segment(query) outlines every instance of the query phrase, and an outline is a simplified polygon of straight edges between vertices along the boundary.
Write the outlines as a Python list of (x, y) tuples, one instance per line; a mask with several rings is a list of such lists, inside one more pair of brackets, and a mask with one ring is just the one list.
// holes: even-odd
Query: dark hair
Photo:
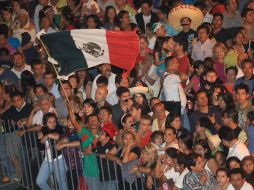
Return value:
[(162, 131), (158, 130), (156, 131), (154, 131), (151, 135), (151, 141), (154, 141), (156, 137), (161, 136), (163, 140), (164, 133)]
[(247, 113), (247, 117), (251, 123), (251, 126), (253, 124), (254, 120), (254, 111), (250, 111)]
[(54, 117), (57, 123), (57, 119), (58, 119), (56, 115), (54, 114), (56, 113), (47, 112), (49, 113), (47, 113), (44, 115), (42, 121), (43, 119), (43, 125), (46, 126), (47, 126), (47, 122), (49, 118)]
[(106, 76), (102, 76), (102, 75), (98, 77), (96, 81), (96, 84), (99, 85), (106, 85), (107, 86), (109, 82), (107, 77)]
[(213, 59), (210, 57), (206, 57), (204, 60), (204, 65), (205, 71), (212, 69), (214, 64)]
[(129, 89), (125, 87), (119, 86), (121, 87), (118, 87), (116, 91), (116, 95), (119, 97), (121, 97), (121, 95), (127, 92), (130, 93)]
[(168, 56), (170, 57), (166, 57), (165, 61), (166, 67), (170, 64), (173, 59), (177, 59), (176, 58), (175, 56)]
[(220, 17), (223, 21), (224, 17), (223, 14), (218, 12), (219, 13), (215, 13), (213, 16), (213, 20), (215, 17)]
[(122, 73), (118, 73), (115, 77), (115, 84), (120, 84), (124, 78), (123, 79), (123, 74)]
[(98, 114), (94, 113), (91, 114), (87, 116), (87, 121), (92, 117), (96, 117), (99, 122), (99, 119)]
[(21, 87), (24, 97), (26, 97), (27, 96), (29, 92), (28, 91), (29, 89), (27, 88), (31, 87), (34, 88), (36, 84), (33, 74), (29, 71), (28, 70), (24, 70), (21, 74)]
[(12, 56), (13, 59), (15, 57), (13, 56), (20, 55), (23, 59), (24, 57), (24, 55), (20, 52), (15, 52)]
[(208, 35), (210, 34), (210, 30), (208, 26), (204, 23), (202, 24), (199, 26), (198, 25), (197, 32), (202, 29), (205, 29)]
[(244, 172), (242, 168), (235, 168), (231, 170), (230, 171), (230, 176), (236, 174), (240, 174), (243, 179), (245, 179)]
[(1, 47), (0, 50), (0, 56), (10, 56), (10, 51), (5, 47)]
[(83, 101), (83, 105), (85, 105), (86, 104), (92, 106), (96, 111), (97, 107), (96, 103), (92, 98), (88, 98)]
[(154, 49), (155, 52), (159, 52), (159, 56), (161, 56), (162, 52), (161, 51), (163, 47), (163, 45), (167, 40), (167, 38), (162, 36), (158, 36), (155, 42)]
[(143, 115), (142, 114), (141, 119), (150, 121), (151, 126), (153, 122), (153, 121), (152, 117), (150, 115), (146, 114), (147, 115)]
[(171, 123), (177, 118), (180, 117), (181, 119), (181, 115), (177, 113), (169, 113), (166, 118), (165, 125), (165, 126), (167, 129), (170, 125), (171, 127)]
[(250, 63), (252, 66), (253, 68), (253, 63), (251, 59), (244, 59), (241, 63), (241, 67), (243, 67), (246, 63)]
[(99, 111), (104, 110), (110, 115), (112, 115), (112, 109), (111, 108), (107, 106), (104, 106), (100, 108)]
[(113, 9), (115, 13), (115, 17), (117, 15), (116, 10), (113, 6), (107, 6), (105, 10), (105, 22), (104, 20), (105, 23), (109, 22), (109, 19), (108, 14), (110, 9)]
[(235, 139), (237, 139), (236, 135), (234, 131), (234, 130), (227, 126), (224, 126), (220, 128), (218, 132), (219, 138), (222, 140), (231, 141)]
[(198, 95), (202, 93), (205, 93), (207, 97), (207, 94), (205, 90), (201, 88), (201, 89), (197, 91), (195, 96), (195, 100), (197, 100)]
[(19, 97), (24, 98), (23, 94), (19, 91), (17, 90), (13, 92), (10, 94), (11, 99), (13, 99), (14, 97), (21, 96)]
[(122, 19), (124, 15), (128, 14), (129, 16), (129, 12), (125, 10), (121, 10), (116, 16), (115, 21), (114, 25), (115, 23), (115, 25), (120, 27), (121, 29), (121, 19)]
[(226, 172), (224, 173), (228, 176), (226, 177), (230, 177), (230, 173), (228, 169), (224, 167), (220, 167), (222, 168), (218, 168), (216, 172), (216, 176), (218, 173), (219, 172)]
[(241, 164), (242, 165), (245, 163), (243, 162), (250, 161), (254, 164), (254, 157), (250, 156), (246, 156), (242, 159)]
[(237, 162), (241, 167), (241, 160), (239, 160), (239, 158), (235, 156), (232, 156), (227, 159), (226, 164), (227, 169), (230, 169), (230, 163), (233, 162)]
[(67, 80), (63, 80), (62, 82), (61, 80), (61, 85), (58, 85), (58, 90), (60, 93), (60, 89), (61, 90), (63, 85), (66, 84), (72, 89), (72, 87), (69, 81)]
[(188, 49), (188, 41), (184, 38), (177, 36), (176, 36), (173, 38), (175, 43), (177, 43), (181, 46), (182, 46), (184, 51), (187, 51)]
[(148, 101), (145, 95), (146, 94), (141, 93), (137, 93), (133, 95), (133, 102), (136, 103), (137, 103), (135, 99), (135, 95), (138, 94), (139, 94), (143, 97), (143, 101), (141, 105), (143, 112), (143, 114), (148, 114), (150, 112), (150, 108), (148, 104)]
[(197, 145), (199, 145), (203, 147), (203, 148), (207, 150), (207, 152), (205, 154), (205, 158), (208, 159), (211, 157), (211, 151), (208, 144), (207, 140), (201, 139), (199, 140), (194, 143), (194, 147)]
[(121, 122), (124, 123), (126, 122), (129, 117), (132, 117), (132, 115), (128, 113), (126, 114), (125, 114), (122, 118)]
[(152, 1), (150, 0), (142, 0), (140, 4), (140, 5), (144, 4), (148, 4), (149, 7), (153, 6), (152, 5)]
[(179, 151), (177, 158), (177, 164), (180, 165), (184, 165), (185, 168), (186, 166), (186, 155), (184, 153), (180, 152)]
[(231, 66), (225, 69), (225, 71), (226, 75), (229, 71), (229, 70), (233, 70), (236, 74), (237, 75), (238, 74), (238, 70), (236, 66)]
[(55, 72), (54, 72), (50, 70), (46, 70), (43, 75), (43, 77), (44, 79), (46, 75), (52, 75), (54, 79), (56, 79), (56, 75)]
[(158, 10), (165, 15), (168, 15), (170, 8), (169, 7), (165, 5), (162, 5), (158, 7)]
[(192, 153), (188, 155), (186, 155), (186, 166), (190, 172), (191, 170), (192, 172), (191, 166), (195, 166), (196, 165), (196, 161), (198, 157), (203, 157), (201, 155), (193, 153)]
[(226, 105), (226, 106), (225, 110), (232, 109), (235, 107), (235, 106), (232, 95), (230, 93), (226, 93), (220, 92), (222, 93), (219, 93), (217, 97), (219, 98), (220, 96), (222, 98)]
[(235, 88), (236, 93), (238, 90), (245, 90), (246, 94), (249, 94), (249, 89), (248, 85), (244, 84), (245, 83), (242, 83), (238, 84)]
[(4, 32), (5, 31), (0, 31), (0, 35), (3, 35), (7, 40), (8, 36), (8, 33)]
[(210, 119), (207, 117), (200, 117), (198, 121), (198, 122), (200, 126), (201, 127), (202, 127), (209, 130), (212, 134), (213, 135), (217, 134), (216, 130)]
[(96, 29), (101, 29), (99, 28), (103, 25), (102, 24), (99, 17), (98, 16), (94, 14), (91, 14), (87, 16), (86, 23), (87, 23), (89, 18), (92, 18), (96, 24)]
[(173, 134), (176, 135), (176, 129), (170, 126), (169, 126), (165, 129), (164, 134), (166, 130), (170, 130), (173, 131)]
[(43, 64), (40, 59), (33, 59), (31, 63), (31, 65), (32, 69), (33, 69), (35, 65), (43, 65)]
[(235, 109), (231, 108), (233, 109), (226, 109), (224, 110), (222, 115), (225, 116), (223, 115), (227, 114), (227, 117), (232, 119), (234, 123), (238, 123), (238, 113)]
[(254, 10), (250, 8), (247, 7), (243, 9), (241, 13), (241, 17), (243, 18), (247, 16), (248, 12), (254, 12)]
[(190, 133), (184, 133), (177, 138), (180, 139), (183, 143), (184, 144), (185, 144), (188, 149), (191, 150), (192, 150), (193, 146), (193, 135)]
[(200, 60), (197, 60), (192, 63), (192, 67), (193, 67), (195, 73), (195, 69), (199, 69), (200, 67), (204, 65), (204, 62)]
[(171, 158), (173, 159), (177, 158), (178, 154), (178, 150), (176, 148), (172, 147), (169, 147), (171, 148), (167, 148), (165, 151), (165, 154)]

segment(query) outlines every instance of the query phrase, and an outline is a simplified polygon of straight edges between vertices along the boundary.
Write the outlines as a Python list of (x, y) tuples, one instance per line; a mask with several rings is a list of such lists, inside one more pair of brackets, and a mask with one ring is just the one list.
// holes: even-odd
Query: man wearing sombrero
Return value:
[(191, 20), (192, 21), (189, 17), (184, 17), (180, 20), (182, 27), (182, 31), (177, 35), (178, 37), (186, 40), (187, 42), (188, 40), (188, 52), (190, 53), (192, 49), (192, 43), (193, 39), (197, 37), (197, 34), (195, 30), (194, 32), (194, 30), (190, 28), (191, 24)]

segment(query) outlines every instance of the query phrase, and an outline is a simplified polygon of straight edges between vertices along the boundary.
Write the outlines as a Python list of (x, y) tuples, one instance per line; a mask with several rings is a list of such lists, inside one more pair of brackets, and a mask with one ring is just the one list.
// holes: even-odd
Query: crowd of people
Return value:
[[(254, 81), (253, 69), (254, 37), (254, 0), (90, 0), (0, 0), (1, 15), (0, 20), (0, 109), (1, 124), (0, 145), (1, 162), (4, 168), (14, 168), (14, 178), (8, 171), (2, 181), (18, 180), (33, 189), (50, 190), (85, 189), (92, 190), (113, 189), (155, 189), (174, 190), (178, 189), (189, 190), (197, 189), (208, 190), (254, 190), (254, 103), (253, 99)], [(139, 35), (140, 51), (134, 68), (128, 73), (108, 63), (103, 63), (97, 67), (77, 71), (66, 80), (59, 79), (56, 68), (48, 60), (48, 56), (39, 39), (41, 35), (72, 29), (96, 29), (116, 31), (134, 31)], [(48, 184), (51, 174), (55, 175), (56, 184)]]

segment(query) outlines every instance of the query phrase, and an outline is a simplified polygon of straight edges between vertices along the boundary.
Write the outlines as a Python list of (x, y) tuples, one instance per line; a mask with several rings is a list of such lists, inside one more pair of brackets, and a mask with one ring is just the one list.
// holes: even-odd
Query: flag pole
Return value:
[[(67, 96), (62, 84), (62, 82), (60, 78), (57, 70), (54, 64), (52, 63), (51, 63), (55, 72), (57, 76), (57, 78), (59, 81), (59, 83), (64, 93), (65, 99), (66, 97), (67, 102), (69, 102), (69, 98)], [(49, 52), (47, 48), (41, 39), (39, 39), (39, 40), (42, 45), (48, 56), (49, 57), (51, 57)]]

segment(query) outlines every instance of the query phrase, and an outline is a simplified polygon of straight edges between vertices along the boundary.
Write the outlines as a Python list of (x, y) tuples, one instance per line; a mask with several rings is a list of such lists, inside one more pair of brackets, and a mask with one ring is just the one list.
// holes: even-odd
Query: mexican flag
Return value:
[(90, 68), (98, 65), (104, 63), (108, 63), (123, 69), (129, 71), (134, 67), (136, 59), (139, 53), (139, 40), (138, 36), (136, 32), (108, 31), (101, 29), (74, 29), (76, 30), (65, 31), (42, 35), (41, 34), (40, 39), (49, 52), (51, 59), (48, 60), (54, 60), (59, 63), (61, 67), (59, 75), (67, 75), (81, 69)]

